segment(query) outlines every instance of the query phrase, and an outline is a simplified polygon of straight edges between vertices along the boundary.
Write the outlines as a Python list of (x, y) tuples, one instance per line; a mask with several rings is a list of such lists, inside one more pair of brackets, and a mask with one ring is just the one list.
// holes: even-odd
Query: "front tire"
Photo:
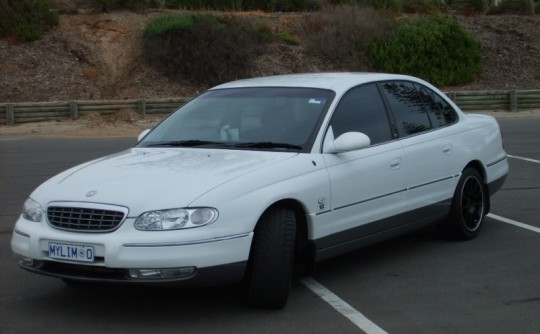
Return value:
[(441, 225), (441, 230), (445, 236), (463, 240), (468, 240), (476, 237), (481, 229), (483, 223), (484, 217), (487, 213), (487, 200), (486, 189), (482, 177), (476, 169), (472, 168), (468, 168), (464, 170), (456, 188), (448, 220)]
[(296, 221), (294, 212), (288, 209), (280, 207), (276, 207), (271, 209), (264, 214), (257, 225), (255, 231), (250, 258), (249, 281), (248, 299), (250, 304), (255, 306), (273, 308), (282, 308), (286, 305), (291, 282), (293, 264), (296, 229)]

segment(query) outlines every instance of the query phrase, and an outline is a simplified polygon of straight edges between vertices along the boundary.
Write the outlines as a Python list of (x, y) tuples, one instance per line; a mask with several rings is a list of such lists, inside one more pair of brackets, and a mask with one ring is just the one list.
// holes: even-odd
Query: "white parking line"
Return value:
[(540, 233), (540, 228), (529, 225), (516, 221), (503, 217), (493, 214), (490, 213), (485, 216), (502, 222), (509, 224), (522, 228), (538, 233)]
[(300, 280), (303, 284), (323, 300), (348, 319), (359, 328), (368, 334), (387, 334), (387, 332), (382, 329), (368, 319), (362, 314), (329, 290), (310, 277)]
[[(369, 334), (389, 334), (367, 318), (360, 312), (319, 283), (309, 276), (300, 281), (309, 289), (337, 311), (347, 318), (355, 325), (366, 333)], [(540, 228), (529, 225), (503, 217), (490, 213), (485, 216), (490, 218), (538, 233), (540, 233)], [(540, 161), (532, 161), (536, 162), (540, 163)]]
[(517, 156), (511, 155), (507, 155), (507, 157), (517, 159), (526, 161), (540, 164), (540, 161), (538, 160), (528, 158)]

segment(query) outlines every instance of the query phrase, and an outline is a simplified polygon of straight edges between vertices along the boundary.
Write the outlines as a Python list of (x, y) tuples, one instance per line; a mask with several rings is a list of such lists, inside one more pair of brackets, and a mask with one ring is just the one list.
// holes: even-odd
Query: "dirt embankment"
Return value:
[(482, 64), (483, 72), (477, 80), (469, 85), (462, 87), (468, 90), (499, 89), (540, 89), (540, 15), (530, 16), (504, 15), (491, 15), (487, 16), (462, 16), (457, 18), (465, 28), (472, 32), (474, 36), (482, 42)]
[[(165, 11), (154, 11), (143, 14), (124, 11), (110, 13), (61, 15), (59, 26), (46, 34), (41, 40), (30, 43), (16, 44), (7, 39), (0, 40), (0, 102), (47, 101), (86, 99), (152, 98), (178, 96), (191, 96), (204, 89), (185, 82), (170, 80), (146, 64), (142, 55), (142, 30), (147, 22)], [(540, 88), (540, 16), (497, 15), (493, 16), (458, 16), (459, 21), (482, 42), (483, 54), (483, 73), (474, 83), (461, 87), (449, 87), (449, 89), (489, 89)], [(270, 46), (268, 53), (262, 56), (253, 76), (295, 72), (328, 71), (332, 68), (305, 54), (300, 46), (292, 46), (277, 42)], [(296, 32), (304, 14), (275, 14), (253, 13), (249, 15), (265, 15), (276, 31)]]
[[(109, 13), (91, 14), (61, 14), (59, 25), (37, 42), (17, 44), (8, 39), (0, 39), (0, 102), (59, 101), (99, 99), (155, 98), (161, 97), (192, 96), (205, 89), (186, 82), (170, 80), (145, 63), (142, 53), (142, 31), (147, 22), (166, 11), (153, 11), (143, 14), (123, 11)], [(446, 90), (520, 89), (540, 88), (540, 15), (528, 16), (503, 15), (499, 16), (484, 16), (458, 17), (459, 21), (482, 42), (483, 56), (482, 60), (483, 72), (474, 83), (460, 87), (445, 87)], [(258, 61), (254, 76), (299, 72), (330, 71), (334, 69), (315, 58), (305, 54), (301, 46), (294, 46), (276, 41)], [(126, 111), (116, 116), (99, 115), (102, 119), (82, 120), (72, 124), (68, 121), (62, 123), (72, 128), (73, 133), (86, 133), (93, 129), (121, 135), (125, 133), (118, 126), (138, 129), (153, 125), (157, 120), (140, 119), (137, 115)], [(284, 31), (298, 33), (303, 14), (286, 14), (244, 13), (244, 15), (265, 15), (276, 32)], [(59, 127), (59, 123), (34, 127), (31, 133), (40, 134), (47, 129)], [(115, 129), (105, 130), (108, 124), (115, 125)], [(100, 124), (99, 128), (91, 124)]]

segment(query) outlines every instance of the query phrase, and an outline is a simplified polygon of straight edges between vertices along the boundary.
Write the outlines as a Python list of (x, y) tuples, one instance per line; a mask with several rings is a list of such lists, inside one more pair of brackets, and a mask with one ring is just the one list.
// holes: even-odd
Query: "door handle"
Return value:
[(391, 169), (399, 169), (401, 165), (402, 159), (400, 158), (393, 160), (390, 165)]
[(443, 153), (447, 154), (450, 153), (450, 152), (452, 148), (452, 144), (446, 144), (443, 149)]

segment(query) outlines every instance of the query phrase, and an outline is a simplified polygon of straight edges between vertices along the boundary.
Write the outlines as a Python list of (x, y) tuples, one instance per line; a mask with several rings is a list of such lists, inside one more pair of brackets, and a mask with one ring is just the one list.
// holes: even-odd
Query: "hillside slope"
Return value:
[[(57, 101), (81, 99), (108, 99), (149, 98), (179, 96), (191, 96), (205, 89), (185, 82), (169, 80), (144, 62), (141, 50), (143, 28), (148, 21), (164, 11), (157, 11), (140, 14), (124, 11), (112, 13), (61, 15), (59, 26), (46, 34), (41, 40), (32, 43), (18, 44), (8, 39), (0, 39), (0, 102), (45, 101)], [(492, 16), (458, 17), (459, 21), (483, 43), (483, 74), (473, 83), (463, 87), (445, 87), (449, 90), (480, 89), (540, 88), (540, 16), (523, 16), (505, 15)], [(319, 60), (304, 54), (301, 46), (292, 46), (276, 41), (269, 49), (268, 53), (259, 58), (254, 76), (296, 72), (329, 71), (334, 70)], [(298, 23), (304, 14), (269, 14), (256, 13), (248, 15), (266, 15), (276, 31), (287, 31), (293, 33), (298, 30)]]

